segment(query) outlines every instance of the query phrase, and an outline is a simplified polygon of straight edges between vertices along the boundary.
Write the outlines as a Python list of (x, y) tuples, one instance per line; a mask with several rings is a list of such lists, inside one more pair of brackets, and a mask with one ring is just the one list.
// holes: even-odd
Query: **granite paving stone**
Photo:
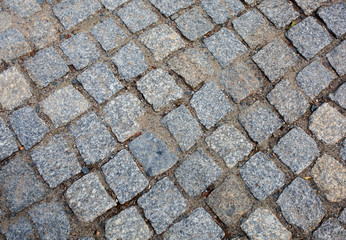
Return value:
[(282, 123), (278, 116), (273, 112), (267, 104), (258, 101), (253, 104), (245, 109), (240, 113), (238, 118), (241, 124), (245, 129), (251, 138), (255, 141), (259, 143), (263, 142), (265, 140), (278, 129), (279, 129)]
[(130, 154), (127, 150), (122, 150), (113, 158), (108, 162), (102, 166), (102, 170), (105, 176), (107, 182), (115, 194), (120, 203), (123, 204), (130, 200), (143, 190), (148, 186), (149, 182), (141, 172), (137, 166), (134, 160)]
[(330, 96), (333, 100), (337, 102), (340, 106), (346, 109), (346, 85), (345, 83), (339, 87), (335, 93)]
[(236, 35), (226, 28), (222, 28), (222, 29), (210, 37), (203, 40), (208, 49), (218, 61), (222, 67), (225, 67), (232, 62), (239, 56), (245, 53), (247, 49), (243, 43), (237, 39)]
[(39, 4), (36, 0), (4, 0), (4, 2), (9, 9), (13, 11), (17, 14), (22, 18), (27, 18), (31, 16), (37, 12), (41, 10), (41, 8)]
[(251, 6), (255, 5), (257, 2), (257, 0), (244, 0), (244, 2)]
[(46, 194), (46, 189), (44, 185), (37, 177), (33, 169), (24, 161), (22, 157), (17, 156), (6, 164), (6, 165), (1, 168), (0, 173), (0, 183), (4, 192), (3, 193), (7, 201), (7, 204), (11, 212), (17, 213), (34, 203), (42, 199)]
[(149, 67), (146, 62), (143, 53), (135, 43), (131, 41), (119, 50), (116, 54), (112, 59), (112, 62), (117, 66), (119, 73), (121, 77), (128, 81), (132, 78), (136, 77), (141, 74), (145, 72), (148, 68)]
[(241, 224), (241, 227), (251, 239), (262, 240), (270, 239), (285, 240), (289, 240), (292, 238), (292, 234), (284, 227), (271, 211), (264, 208), (257, 208), (249, 217), (245, 222)]
[(119, 141), (123, 142), (140, 131), (140, 124), (137, 122), (138, 118), (142, 116), (145, 112), (140, 101), (134, 94), (130, 93), (126, 93), (119, 96), (112, 100), (104, 107), (105, 119), (110, 126), (113, 132), (116, 136)]
[(239, 0), (202, 0), (201, 5), (203, 8), (216, 24), (221, 24), (227, 22), (230, 18), (235, 16), (245, 10), (245, 8), (241, 1)]
[(343, 226), (342, 227), (338, 221), (332, 218), (327, 219), (329, 220), (324, 221), (320, 227), (315, 231), (313, 232), (312, 237), (313, 240), (342, 240), (346, 238), (346, 230)]
[(8, 127), (2, 118), (0, 118), (0, 161), (8, 157), (18, 150), (18, 147), (15, 138), (14, 134)]
[(65, 194), (68, 204), (81, 222), (91, 222), (96, 218), (103, 214), (111, 208), (116, 206), (116, 202), (109, 196), (102, 184), (99, 177), (96, 172), (91, 172), (73, 183), (67, 190)]
[(346, 224), (346, 208), (344, 208), (342, 212), (340, 214), (338, 218), (338, 220), (342, 223)]
[(313, 57), (325, 47), (333, 41), (327, 30), (322, 27), (313, 17), (308, 17), (300, 22), (296, 25), (295, 25), (286, 32), (286, 36), (289, 38), (292, 43), (305, 58), (309, 60)]
[(25, 66), (28, 71), (31, 78), (39, 87), (46, 87), (52, 82), (66, 75), (69, 71), (68, 67), (57, 52), (53, 47), (49, 47), (40, 51), (32, 58), (25, 62)]
[(191, 106), (193, 107), (196, 112), (197, 117), (206, 128), (209, 129), (213, 126), (226, 115), (230, 113), (233, 109), (231, 104), (217, 84), (213, 82), (206, 83), (195, 93), (190, 101)]
[(94, 27), (92, 28), (91, 33), (97, 41), (101, 44), (102, 48), (106, 51), (109, 51), (119, 47), (122, 46), (129, 37), (129, 35), (122, 30), (111, 18), (109, 18), (104, 21), (98, 24)]
[(272, 160), (271, 160), (262, 152), (258, 152), (249, 159), (244, 166), (240, 171), (241, 176), (253, 194), (257, 199), (261, 201), (268, 197), (275, 191), (280, 188), (284, 186), (285, 180), (285, 176), (279, 169)]
[(204, 190), (218, 179), (222, 175), (222, 171), (210, 157), (206, 153), (201, 150), (195, 150), (189, 157), (189, 158), (182, 163), (175, 172), (175, 177), (177, 178), (178, 182), (189, 196), (196, 197), (201, 194)]
[(321, 4), (327, 1), (328, 0), (296, 0), (297, 5), (303, 10), (306, 15), (309, 15), (314, 11), (321, 6)]
[(217, 225), (209, 214), (201, 206), (193, 211), (189, 217), (184, 219), (170, 227), (168, 231), (164, 235), (164, 240), (186, 239), (215, 240), (223, 238), (225, 234), (221, 228)]
[(345, 136), (346, 130), (346, 120), (344, 116), (334, 108), (327, 103), (325, 103), (317, 109), (310, 117), (309, 122), (309, 128), (317, 138), (327, 144), (334, 144), (340, 140)]
[(165, 117), (163, 117), (160, 121), (163, 125), (167, 127), (167, 128), (176, 140), (183, 151), (187, 151), (202, 137), (203, 133), (196, 119), (192, 115), (188, 109), (183, 105), (168, 113)]
[(74, 88), (70, 85), (65, 87), (58, 90), (54, 92), (44, 100), (40, 102), (40, 106), (45, 114), (52, 120), (56, 128), (67, 123), (73, 119), (80, 115), (88, 109), (90, 105), (82, 95)]
[(101, 2), (108, 10), (112, 11), (116, 9), (116, 8), (129, 1), (130, 0), (101, 0)]
[(107, 157), (113, 150), (116, 145), (116, 142), (107, 129), (94, 112), (89, 112), (80, 119), (74, 124), (69, 127), (70, 133), (74, 136), (77, 147), (83, 159), (86, 164), (94, 164)]
[(38, 171), (51, 188), (55, 188), (61, 183), (67, 180), (73, 176), (81, 172), (81, 167), (77, 159), (77, 156), (69, 145), (67, 140), (64, 136), (60, 135), (54, 135), (47, 144), (43, 144), (38, 147), (31, 152), (31, 157), (34, 163), (36, 164)]
[(328, 28), (332, 30), (334, 34), (338, 37), (341, 37), (345, 32), (346, 34), (346, 5), (343, 1), (339, 3), (335, 4), (334, 5), (323, 8), (318, 11), (318, 14), (323, 20), (326, 24)]
[(149, 0), (155, 7), (159, 9), (159, 10), (164, 16), (168, 17), (179, 11), (192, 5), (195, 2), (192, 0)]
[(317, 185), (322, 191), (326, 196), (329, 201), (334, 202), (340, 202), (346, 198), (346, 168), (340, 163), (330, 155), (325, 154), (318, 159), (312, 170), (312, 174), (313, 178)]
[(101, 9), (101, 4), (96, 0), (64, 0), (53, 6), (53, 11), (63, 26), (66, 30), (69, 30), (85, 20), (90, 16), (94, 14), (97, 11)]
[(342, 146), (339, 153), (341, 157), (345, 162), (346, 160), (346, 139), (344, 139)]
[(107, 65), (101, 62), (98, 62), (89, 68), (77, 77), (77, 79), (82, 85), (85, 90), (100, 104), (106, 101), (113, 95), (122, 89), (123, 89), (123, 86), (118, 79), (114, 75)]
[(29, 44), (29, 43), (24, 37), (17, 29), (13, 28), (10, 28), (0, 33), (0, 59), (4, 59), (3, 60), (8, 62), (13, 59), (20, 57), (30, 52), (32, 49)]
[(8, 12), (4, 11), (0, 11), (0, 32), (2, 32), (12, 27), (12, 18), (10, 14)]
[(286, 221), (297, 226), (302, 229), (306, 232), (310, 231), (316, 227), (325, 215), (324, 208), (320, 199), (316, 194), (316, 191), (312, 189), (308, 183), (304, 180), (300, 178), (296, 178), (289, 186), (285, 188), (277, 201), (277, 203), (280, 207), (283, 215)]
[(181, 37), (171, 28), (168, 25), (162, 24), (142, 34), (139, 39), (141, 42), (143, 44), (150, 50), (154, 57), (156, 61), (161, 61), (168, 56), (174, 52), (184, 47), (185, 44)]
[(24, 107), (20, 109), (15, 111), (14, 111), (10, 118), (10, 123), (19, 140), (26, 150), (31, 149), (36, 143), (40, 142), (49, 130), (47, 126), (43, 120), (39, 118), (36, 112), (30, 107)]
[(57, 202), (51, 202), (47, 203), (43, 203), (34, 207), (34, 208), (29, 211), (29, 214), (36, 226), (41, 239), (45, 240), (62, 239), (68, 239), (70, 231), (70, 224), (67, 216), (61, 204)]
[(143, 29), (144, 29), (157, 21), (158, 21), (158, 16), (152, 11), (150, 9), (142, 0), (133, 0), (122, 8), (118, 10), (117, 9), (117, 14), (123, 22), (124, 22), (131, 32), (135, 33)]
[(342, 43), (341, 43), (330, 52), (326, 55), (326, 56), (328, 60), (332, 66), (340, 76), (342, 76), (346, 74), (346, 41), (342, 41)]
[(30, 239), (34, 239), (34, 235), (32, 223), (26, 218), (24, 217), (19, 217), (16, 219), (11, 221), (11, 223), (7, 226), (2, 228), (1, 231), (6, 237), (7, 240), (11, 240)]
[(253, 148), (253, 144), (248, 140), (246, 138), (238, 129), (231, 125), (222, 125), (215, 130), (212, 134), (208, 136), (205, 140), (208, 146), (220, 155), (224, 160), (226, 164), (229, 168), (233, 168), (239, 161), (242, 161), (245, 156), (249, 155)]
[(133, 240), (131, 239), (145, 240), (149, 239), (153, 234), (152, 232), (146, 224), (144, 220), (141, 216), (136, 208), (132, 206), (132, 207), (124, 210), (106, 222), (106, 238), (110, 240), (122, 239), (123, 240)]
[(254, 55), (252, 58), (254, 61), (265, 74), (272, 83), (279, 78), (285, 75), (288, 71), (298, 60), (297, 56), (292, 49), (288, 47), (288, 46), (284, 41), (280, 39), (276, 39), (269, 43)]
[(132, 153), (136, 158), (137, 160), (142, 166), (146, 172), (151, 177), (165, 172), (173, 166), (178, 160), (177, 156), (172, 152), (162, 140), (155, 135), (151, 133), (144, 133), (131, 142), (129, 144), (129, 148)]
[(160, 234), (176, 219), (187, 209), (187, 204), (185, 199), (167, 176), (159, 181), (151, 188), (149, 192), (143, 194), (138, 200), (138, 204), (144, 211), (145, 217), (150, 220), (151, 225), (155, 228), (156, 233)]
[(79, 33), (61, 43), (60, 47), (63, 51), (66, 56), (70, 59), (74, 67), (78, 70), (80, 70), (84, 68), (90, 63), (99, 58), (100, 54), (96, 47), (94, 43), (90, 41), (85, 33)]

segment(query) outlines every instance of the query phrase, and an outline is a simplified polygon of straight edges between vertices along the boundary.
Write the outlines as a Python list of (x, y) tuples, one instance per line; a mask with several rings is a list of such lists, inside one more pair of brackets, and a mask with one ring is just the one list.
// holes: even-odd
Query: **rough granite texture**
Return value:
[(6, 124), (2, 118), (0, 118), (0, 133), (1, 131), (0, 140), (0, 160), (2, 160), (6, 158), (11, 155), (18, 150), (18, 147), (16, 142), (15, 137), (12, 131), (8, 128)]
[(315, 10), (323, 3), (327, 1), (328, 0), (296, 0), (296, 2), (300, 8), (302, 8), (305, 14), (308, 15), (309, 15)]
[(345, 224), (346, 224), (346, 208), (343, 209), (338, 218), (339, 221)]
[(340, 76), (342, 76), (346, 74), (346, 41), (342, 41), (342, 43), (341, 43), (330, 52), (326, 55), (326, 56), (328, 60), (332, 66)]
[(31, 16), (37, 12), (41, 10), (41, 8), (37, 0), (4, 0), (4, 2), (8, 8), (12, 10), (18, 14), (21, 18), (27, 18)]
[(108, 10), (112, 11), (116, 9), (116, 8), (129, 1), (130, 0), (101, 0), (101, 2)]
[(332, 218), (327, 219), (329, 220), (324, 221), (320, 227), (315, 231), (313, 232), (312, 237), (313, 240), (342, 240), (346, 238), (346, 231), (344, 227), (340, 225), (340, 223), (334, 219)]
[(1, 33), (0, 34), (0, 59), (4, 59), (3, 60), (8, 62), (13, 59), (20, 57), (26, 54), (32, 50), (29, 44), (29, 43), (18, 30), (13, 28), (10, 28), (5, 31)]
[(1, 231), (6, 237), (6, 239), (11, 240), (30, 239), (34, 239), (34, 235), (32, 223), (26, 218), (22, 217), (20, 217), (15, 219), (16, 220), (11, 219), (11, 223), (7, 226), (6, 227), (2, 227)]
[(345, 32), (346, 34), (346, 6), (345, 2), (339, 2), (341, 3), (334, 4), (334, 5), (323, 8), (318, 11), (318, 14), (323, 20), (326, 24), (328, 28), (332, 30), (332, 31), (337, 37), (341, 37)]
[(332, 100), (336, 101), (341, 107), (346, 109), (346, 85), (345, 83), (339, 87), (335, 93), (330, 96)]
[(227, 22), (230, 18), (235, 16), (245, 10), (244, 6), (240, 0), (201, 0), (201, 4), (203, 8), (216, 24), (221, 24)]
[(192, 5), (195, 2), (192, 0), (149, 0), (155, 7), (159, 9), (159, 10), (164, 16), (168, 17), (182, 9), (186, 8)]

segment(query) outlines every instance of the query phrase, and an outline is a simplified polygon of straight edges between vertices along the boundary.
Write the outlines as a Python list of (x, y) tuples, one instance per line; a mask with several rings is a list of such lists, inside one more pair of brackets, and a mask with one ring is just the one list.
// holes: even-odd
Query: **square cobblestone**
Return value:
[(257, 208), (244, 223), (240, 224), (242, 229), (251, 239), (265, 240), (263, 239), (289, 240), (292, 238), (292, 233), (287, 230), (275, 216), (272, 212), (266, 209), (262, 208)]
[(157, 21), (158, 21), (158, 16), (152, 11), (146, 5), (142, 0), (134, 0), (128, 4), (124, 7), (118, 10), (117, 14), (123, 22), (124, 22), (131, 32), (135, 33), (143, 29), (144, 29)]
[(0, 103), (3, 108), (10, 110), (16, 107), (32, 96), (29, 83), (28, 82), (18, 68), (14, 66), (4, 71), (0, 75)]
[(261, 86), (263, 77), (256, 65), (250, 60), (243, 60), (241, 61), (236, 61), (226, 69), (223, 70), (219, 76), (218, 81), (223, 87), (226, 92), (231, 95), (232, 99), (237, 103), (238, 103), (257, 91)]
[(3, 60), (8, 62), (13, 59), (20, 57), (26, 54), (32, 50), (28, 42), (18, 30), (13, 28), (9, 28), (0, 34), (0, 59), (4, 59)]
[(296, 81), (299, 86), (308, 97), (312, 99), (316, 97), (316, 96), (330, 84), (330, 82), (336, 78), (336, 76), (329, 70), (320, 63), (316, 61), (314, 61), (297, 74)]
[(336, 101), (341, 107), (346, 109), (346, 83), (345, 83), (339, 87), (335, 93), (330, 96), (332, 100)]
[(187, 194), (192, 197), (196, 197), (200, 195), (203, 191), (213, 183), (222, 175), (222, 171), (216, 164), (207, 154), (200, 150), (197, 150), (191, 154), (188, 159), (179, 166), (175, 172), (175, 177), (177, 178), (178, 182), (182, 187)]
[(68, 39), (63, 42), (60, 46), (64, 53), (71, 61), (74, 67), (78, 70), (80, 70), (87, 66), (90, 63), (95, 60), (99, 58), (100, 54), (96, 47), (94, 43), (89, 40), (85, 33), (77, 33), (79, 34), (75, 35)]
[(267, 43), (270, 39), (270, 34), (275, 33), (275, 28), (269, 25), (269, 23), (261, 14), (258, 10), (251, 10), (232, 21), (234, 28), (250, 47), (254, 49), (263, 44)]
[(107, 65), (100, 62), (95, 64), (78, 76), (77, 79), (82, 85), (85, 90), (100, 104), (108, 100), (110, 97), (123, 88), (123, 86), (120, 82), (114, 75)]
[(252, 57), (254, 61), (265, 74), (271, 82), (273, 82), (287, 73), (290, 68), (298, 61), (298, 58), (294, 51), (288, 47), (288, 46), (284, 41), (280, 39), (276, 39), (268, 44), (264, 47)]
[(295, 10), (292, 4), (286, 0), (264, 0), (258, 7), (261, 12), (265, 14), (267, 18), (279, 28), (283, 28), (289, 24), (294, 20), (299, 17), (299, 13)]
[(104, 125), (99, 119), (95, 113), (91, 112), (85, 115), (69, 128), (72, 135), (74, 136), (77, 147), (86, 164), (94, 164), (98, 162), (108, 156), (114, 149), (116, 142), (108, 131)]
[(210, 37), (207, 38), (203, 40), (208, 49), (213, 55), (215, 57), (222, 67), (226, 67), (229, 64), (234, 61), (235, 58), (242, 54), (246, 52), (246, 48), (236, 37), (230, 30), (226, 28), (222, 28), (222, 29)]
[(249, 141), (246, 138), (240, 131), (233, 126), (228, 125), (224, 125), (220, 127), (210, 135), (205, 140), (209, 147), (219, 154), (224, 160), (226, 164), (229, 168), (233, 168), (239, 161), (242, 161), (245, 156), (249, 155), (253, 148), (253, 144)]
[(123, 45), (128, 37), (130, 36), (124, 32), (111, 18), (109, 18), (92, 28), (91, 33), (97, 41), (101, 44), (102, 48), (106, 51), (109, 51), (119, 47)]
[(28, 71), (30, 76), (35, 83), (39, 85), (39, 87), (45, 87), (52, 82), (60, 78), (65, 75), (70, 71), (68, 67), (53, 47), (51, 47), (40, 51), (32, 58), (25, 62), (25, 66)]
[(340, 163), (332, 157), (326, 154), (318, 159), (312, 170), (312, 174), (314, 181), (317, 185), (322, 191), (330, 202), (340, 202), (346, 198), (346, 168)]
[(309, 60), (313, 57), (325, 47), (333, 41), (329, 34), (327, 30), (325, 30), (313, 17), (309, 17), (295, 25), (286, 32), (286, 36), (290, 39), (292, 43), (305, 58)]
[(336, 47), (330, 52), (326, 55), (326, 56), (328, 60), (332, 66), (340, 76), (342, 76), (346, 74), (346, 41), (344, 40), (343, 42)]
[(69, 146), (68, 141), (61, 135), (55, 135), (47, 144), (43, 144), (38, 147), (32, 151), (31, 156), (32, 159), (35, 163), (39, 172), (42, 176), (44, 180), (48, 183), (51, 188), (55, 188), (61, 183), (67, 180), (73, 176), (81, 172), (82, 169), (77, 159), (77, 156)]
[(138, 162), (142, 165), (144, 169), (149, 176), (153, 176), (164, 173), (174, 165), (178, 160), (177, 156), (170, 150), (164, 142), (152, 133), (146, 133), (133, 140), (129, 145), (130, 150), (136, 158)]
[(195, 93), (190, 101), (191, 106), (195, 109), (197, 117), (206, 128), (209, 129), (213, 126), (226, 115), (231, 112), (233, 108), (226, 96), (222, 91), (217, 85), (217, 84), (213, 82), (208, 82), (210, 83), (205, 83), (203, 87), (202, 87)]
[(106, 238), (110, 240), (115, 240), (119, 239), (128, 240), (135, 239), (142, 240), (146, 240), (150, 238), (153, 234), (142, 217), (141, 216), (138, 211), (135, 207), (131, 207), (124, 210), (106, 222), (105, 230), (106, 234)]
[(195, 2), (192, 0), (148, 0), (157, 8), (158, 8), (161, 13), (166, 17), (168, 17), (179, 11), (192, 5)]
[(255, 200), (249, 192), (247, 192), (245, 184), (239, 178), (234, 175), (230, 175), (223, 183), (210, 194), (206, 200), (206, 202), (212, 209), (215, 214), (229, 227), (238, 224), (244, 215), (252, 210), (254, 207)]
[(57, 4), (53, 7), (53, 11), (54, 13), (60, 21), (66, 30), (69, 30), (86, 19), (97, 11), (101, 9), (101, 4), (96, 0), (63, 0)]
[(143, 45), (144, 44), (150, 50), (154, 57), (156, 61), (161, 61), (172, 53), (186, 46), (181, 37), (171, 28), (167, 25), (163, 24), (156, 27), (142, 34), (139, 39)]
[(148, 68), (149, 67), (146, 62), (144, 56), (142, 52), (135, 43), (131, 41), (131, 42), (126, 45), (119, 50), (116, 55), (112, 58), (112, 62), (117, 66), (119, 73), (121, 77), (128, 81), (132, 78), (136, 77), (141, 74), (145, 72)]
[(285, 176), (275, 164), (272, 160), (271, 160), (262, 152), (258, 152), (249, 159), (244, 166), (240, 171), (241, 176), (253, 194), (257, 199), (261, 201), (265, 199), (278, 189), (284, 186), (285, 180)]
[(17, 213), (34, 203), (42, 199), (46, 194), (46, 189), (43, 183), (37, 178), (35, 173), (29, 166), (22, 158), (17, 156), (4, 166), (2, 168), (0, 171), (0, 183), (4, 192), (2, 193), (6, 198), (8, 207), (11, 212)]
[(217, 225), (209, 214), (201, 207), (194, 210), (189, 217), (182, 220), (173, 225), (169, 229), (164, 235), (164, 240), (188, 239), (211, 239), (215, 240), (223, 238), (225, 234), (221, 228)]
[(297, 5), (301, 8), (302, 8), (305, 14), (308, 15), (309, 15), (319, 7), (320, 7), (321, 4), (327, 1), (328, 0), (296, 0)]
[(304, 230), (305, 232), (309, 232), (317, 226), (324, 216), (324, 208), (321, 201), (317, 195), (316, 196), (316, 191), (312, 189), (306, 181), (300, 178), (296, 178), (289, 186), (285, 188), (276, 203), (281, 207), (282, 214), (288, 223), (293, 224)]
[(282, 123), (278, 116), (265, 104), (258, 101), (252, 105), (244, 110), (240, 113), (238, 118), (241, 124), (245, 129), (253, 140), (260, 143), (265, 140), (271, 135), (278, 129), (279, 129)]
[(346, 130), (346, 121), (345, 117), (334, 108), (327, 103), (325, 103), (317, 109), (310, 117), (309, 122), (309, 128), (317, 138), (327, 144), (334, 144), (340, 140), (345, 136)]
[(305, 131), (298, 127), (295, 127), (279, 140), (278, 144), (272, 149), (278, 156), (281, 161), (286, 165), (296, 174), (300, 174), (303, 170), (309, 166), (320, 153), (316, 143)]
[(187, 210), (187, 204), (184, 198), (168, 177), (165, 177), (156, 183), (150, 190), (150, 191), (144, 194), (138, 199), (138, 203), (140, 207), (144, 210), (145, 218), (149, 219), (157, 234), (161, 234), (175, 219), (185, 211)]
[(27, 18), (31, 16), (37, 12), (41, 10), (41, 8), (39, 4), (36, 0), (4, 0), (4, 2), (9, 9), (15, 12), (22, 18)]
[(312, 239), (317, 240), (342, 240), (346, 238), (346, 231), (344, 227), (340, 225), (340, 223), (334, 219), (332, 218), (327, 219), (329, 220), (324, 221), (321, 225), (317, 230), (313, 232), (312, 237)]
[(81, 222), (92, 222), (96, 218), (103, 214), (111, 208), (116, 206), (116, 202), (109, 196), (102, 184), (97, 174), (93, 172), (84, 176), (78, 180), (73, 183), (67, 190), (65, 194), (68, 204)]
[(171, 58), (168, 62), (169, 67), (178, 74), (182, 76), (187, 84), (191, 86), (192, 88), (196, 88), (203, 83), (215, 78), (215, 72), (213, 67), (212, 62), (209, 57), (202, 49), (196, 48), (191, 48), (193, 49), (188, 49), (181, 52)]
[(166, 107), (177, 100), (183, 98), (183, 92), (181, 88), (177, 85), (173, 77), (165, 70), (159, 68), (152, 71), (148, 73), (137, 82), (137, 89), (143, 94), (145, 99), (152, 105), (155, 111), (159, 111)]
[(7, 240), (34, 239), (34, 235), (32, 223), (26, 218), (24, 217), (17, 217), (19, 218), (11, 219), (9, 224), (7, 225), (3, 224), (1, 231), (6, 237)]
[(341, 37), (345, 32), (346, 34), (346, 5), (343, 1), (339, 3), (335, 4), (334, 5), (323, 8), (318, 11), (318, 14), (323, 20), (326, 24), (328, 28), (332, 30), (334, 34), (338, 37)]
[(81, 94), (81, 93), (74, 88), (70, 85), (58, 90), (53, 93), (47, 98), (43, 100), (40, 104), (44, 113), (49, 116), (49, 117), (53, 122), (56, 127), (58, 127), (69, 122), (70, 121), (80, 115), (88, 109), (90, 105)]
[(129, 1), (130, 0), (101, 0), (102, 3), (108, 10), (112, 11), (116, 9), (116, 8)]
[(202, 137), (203, 133), (200, 126), (199, 126), (197, 121), (192, 115), (188, 109), (183, 105), (173, 110), (164, 117), (160, 121), (163, 125), (167, 127), (167, 128), (176, 140), (183, 151), (187, 151)]
[(43, 120), (39, 118), (36, 112), (32, 108), (28, 107), (24, 107), (14, 112), (13, 113), (10, 118), (10, 123), (19, 140), (26, 150), (31, 149), (36, 143), (40, 142), (49, 130), (47, 126)]
[(123, 142), (140, 131), (140, 126), (137, 119), (142, 116), (145, 112), (140, 101), (131, 93), (127, 93), (117, 97), (111, 101), (106, 105), (104, 109), (106, 122), (109, 124), (113, 132), (116, 136), (119, 141)]
[(115, 194), (120, 203), (123, 204), (128, 201), (129, 201), (142, 191), (148, 186), (149, 182), (141, 172), (132, 157), (127, 150), (122, 150), (112, 159), (108, 162), (102, 166), (102, 170), (105, 176), (107, 182)]
[(0, 161), (6, 158), (11, 155), (18, 150), (18, 149), (14, 134), (13, 133), (6, 125), (2, 118), (0, 118)]
[(227, 1), (219, 0), (201, 0), (201, 4), (203, 8), (216, 24), (221, 24), (226, 22), (230, 19), (229, 18), (233, 17), (237, 15), (244, 10), (246, 9), (240, 0), (225, 0)]

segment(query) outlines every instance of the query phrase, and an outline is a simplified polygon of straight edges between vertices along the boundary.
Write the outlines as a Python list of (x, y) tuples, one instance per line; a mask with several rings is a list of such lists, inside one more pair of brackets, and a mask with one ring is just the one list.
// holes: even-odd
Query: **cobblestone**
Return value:
[(326, 24), (328, 28), (332, 30), (334, 34), (338, 37), (341, 37), (345, 32), (346, 34), (346, 14), (345, 16), (346, 10), (346, 5), (343, 1), (334, 5), (320, 9), (318, 12), (318, 14), (323, 20)]
[(339, 221), (345, 224), (346, 222), (346, 209), (344, 209), (340, 214), (338, 218)]
[(116, 9), (116, 8), (129, 1), (130, 0), (101, 0), (102, 3), (108, 10), (112, 11)]
[(4, 227), (1, 229), (2, 233), (7, 237), (5, 238), (9, 240), (22, 239), (34, 239), (34, 237), (33, 228), (31, 223), (28, 219), (23, 217), (20, 217), (15, 220), (12, 221), (8, 227)]
[(0, 161), (6, 158), (11, 155), (18, 150), (18, 149), (14, 134), (13, 133), (6, 125), (3, 119), (0, 118), (0, 133), (1, 131), (0, 140)]
[(18, 30), (13, 28), (9, 28), (0, 34), (0, 59), (4, 59), (4, 61), (9, 61), (16, 58), (23, 56), (23, 55), (28, 53), (32, 50), (28, 42)]
[(313, 233), (312, 238), (312, 239), (317, 240), (341, 240), (346, 238), (346, 232), (345, 228), (340, 225), (335, 219), (334, 219), (331, 218), (322, 223), (322, 225)]
[(346, 41), (344, 41), (336, 47), (330, 52), (326, 55), (328, 60), (332, 66), (340, 76), (342, 76), (346, 74)]
[(10, 14), (4, 11), (0, 11), (0, 32), (2, 32), (12, 27), (12, 18)]
[(202, 0), (201, 3), (202, 7), (213, 20), (216, 24), (221, 24), (227, 22), (230, 18), (235, 16), (245, 10), (245, 8), (241, 1), (237, 0), (228, 0), (224, 1), (220, 0)]
[(331, 98), (335, 101), (342, 107), (346, 109), (346, 85), (345, 83), (339, 87), (335, 93), (331, 95)]
[(41, 10), (41, 8), (37, 1), (33, 0), (4, 0), (4, 2), (9, 9), (15, 12), (22, 18), (27, 18), (31, 16), (37, 12)]
[(315, 10), (323, 3), (327, 1), (328, 0), (296, 0), (296, 2), (300, 8), (302, 8), (305, 14), (308, 15), (309, 15)]
[(159, 9), (161, 13), (165, 15), (167, 17), (172, 15), (182, 9), (186, 8), (190, 6), (194, 3), (193, 0), (149, 0), (155, 7)]

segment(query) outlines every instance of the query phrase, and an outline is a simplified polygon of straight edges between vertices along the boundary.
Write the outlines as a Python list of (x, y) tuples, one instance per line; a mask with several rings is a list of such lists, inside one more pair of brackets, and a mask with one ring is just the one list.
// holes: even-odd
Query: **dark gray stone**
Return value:
[(159, 9), (162, 14), (167, 17), (171, 16), (172, 15), (180, 10), (188, 7), (190, 6), (195, 2), (192, 0), (149, 0), (155, 7)]
[(328, 0), (296, 0), (296, 2), (300, 8), (302, 8), (305, 14), (308, 15), (309, 15), (314, 11), (323, 3), (327, 1)]
[(4, 235), (5, 235), (7, 240), (15, 240), (30, 239), (34, 239), (33, 227), (31, 222), (27, 219), (23, 217), (20, 217), (14, 220), (11, 220), (11, 222), (8, 227), (3, 227), (1, 230)]
[(312, 235), (312, 239), (315, 240), (342, 240), (346, 239), (346, 231), (344, 227), (340, 225), (340, 223), (336, 220), (332, 218), (329, 218), (329, 219), (322, 223), (322, 224)]
[(108, 10), (112, 11), (116, 9), (116, 8), (129, 1), (130, 0), (101, 0), (102, 3)]
[(11, 155), (18, 150), (17, 144), (13, 133), (6, 125), (2, 118), (0, 118), (0, 161), (6, 158)]
[(340, 76), (342, 76), (346, 74), (346, 42), (345, 40), (341, 43), (330, 52), (326, 55), (326, 56), (328, 60), (332, 66)]
[(346, 6), (345, 2), (339, 2), (341, 3), (334, 4), (334, 5), (323, 8), (318, 11), (318, 14), (323, 20), (326, 24), (328, 28), (332, 30), (334, 34), (338, 37), (341, 37), (345, 32), (346, 34)]
[(27, 53), (31, 51), (31, 48), (28, 42), (18, 30), (13, 28), (10, 28), (0, 33), (0, 59), (2, 59), (7, 62), (11, 60), (22, 56)]
[(202, 0), (201, 3), (202, 7), (213, 20), (216, 24), (221, 24), (226, 22), (230, 19), (229, 18), (233, 17), (237, 15), (244, 10), (246, 9), (240, 0), (225, 0), (227, 1), (219, 0)]
[(41, 10), (41, 8), (37, 1), (35, 0), (4, 0), (4, 2), (9, 9), (15, 12), (22, 18), (27, 18), (31, 16), (37, 12)]
[(330, 96), (333, 100), (337, 102), (340, 106), (346, 109), (346, 85), (345, 83), (339, 87), (335, 93)]

